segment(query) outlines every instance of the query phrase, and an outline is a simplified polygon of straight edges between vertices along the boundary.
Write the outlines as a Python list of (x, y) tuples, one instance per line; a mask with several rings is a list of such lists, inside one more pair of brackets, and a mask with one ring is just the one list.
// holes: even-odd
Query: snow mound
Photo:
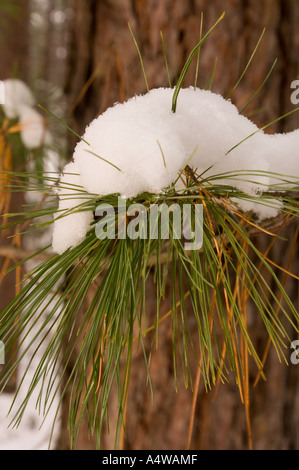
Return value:
[[(238, 109), (229, 101), (210, 91), (191, 88), (180, 89), (176, 113), (171, 112), (172, 99), (174, 90), (169, 88), (154, 89), (145, 95), (136, 96), (124, 103), (117, 103), (91, 122), (75, 149), (72, 161), (63, 172), (78, 173), (74, 181), (91, 194), (104, 195), (117, 193), (128, 198), (136, 196), (142, 192), (160, 192), (176, 181), (179, 171), (188, 163), (199, 174), (205, 172), (205, 177), (230, 172), (246, 171), (255, 172), (254, 176), (239, 176), (233, 180), (224, 175), (218, 183), (234, 186), (250, 196), (257, 196), (263, 191), (267, 191), (271, 182), (270, 176), (262, 173), (268, 171), (299, 176), (299, 130), (286, 134), (267, 135), (246, 117), (239, 114)], [(70, 246), (74, 246), (87, 227), (87, 214), (78, 229), (79, 238), (68, 225), (73, 214), (60, 219), (60, 236), (54, 222), (53, 249), (60, 253)], [(66, 192), (62, 192), (58, 209), (74, 207), (79, 201), (66, 198)], [(277, 209), (272, 210), (259, 206), (259, 218), (272, 216), (277, 213)], [(248, 200), (243, 208), (251, 208)], [(242, 207), (242, 199), (237, 202)]]

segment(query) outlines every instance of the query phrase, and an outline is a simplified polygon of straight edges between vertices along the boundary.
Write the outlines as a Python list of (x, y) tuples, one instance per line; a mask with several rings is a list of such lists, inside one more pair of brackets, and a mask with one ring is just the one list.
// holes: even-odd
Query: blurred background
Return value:
[[(276, 59), (277, 63), (265, 84), (247, 109), (247, 115), (261, 127), (295, 107), (290, 100), (292, 81), (299, 78), (299, 0), (133, 0), (0, 0), (0, 80), (19, 78), (29, 86), (37, 102), (68, 123), (81, 136), (87, 124), (115, 102), (126, 100), (134, 95), (147, 92), (136, 48), (128, 28), (130, 23), (141, 52), (150, 88), (168, 85), (160, 32), (163, 32), (171, 80), (175, 82), (190, 52), (199, 39), (201, 19), (203, 17), (203, 33), (207, 32), (225, 10), (226, 16), (201, 49), (197, 86), (208, 87), (213, 77), (212, 90), (225, 96), (235, 84), (245, 68), (264, 29), (265, 33), (248, 71), (230, 99), (241, 108), (263, 83)], [(192, 390), (184, 387), (183, 378), (178, 377), (178, 392), (175, 392), (172, 359), (171, 331), (162, 323), (159, 338), (159, 350), (153, 352), (151, 369), (154, 392), (154, 404), (146, 383), (146, 372), (141, 354), (133, 359), (128, 406), (127, 431), (122, 443), (124, 449), (184, 449), (187, 440), (192, 402)], [(256, 369), (252, 373), (250, 413), (254, 449), (299, 449), (299, 368), (279, 363), (275, 351), (270, 351), (266, 366), (267, 381), (260, 380), (254, 388)], [(191, 449), (248, 449), (248, 438), (244, 408), (235, 383), (227, 383), (208, 393), (200, 387), (194, 418)], [(6, 432), (6, 421), (0, 422), (1, 432), (0, 448), (42, 448), (47, 445), (48, 427), (41, 435), (33, 418), (20, 430)], [(57, 143), (58, 167), (71, 159), (76, 138), (56, 122), (49, 120), (48, 124)], [(68, 407), (67, 402), (63, 404), (59, 423), (55, 429), (54, 448), (68, 449), (69, 443), (66, 423)], [(1, 234), (0, 241), (0, 270), (17, 261), (21, 251), (7, 252), (11, 241)], [(16, 277), (12, 274), (1, 279), (0, 309), (16, 294)], [(267, 339), (253, 313), (249, 327), (262, 354)], [(294, 114), (270, 127), (267, 132), (292, 130), (298, 128), (298, 114)], [(93, 449), (95, 444), (83, 421), (78, 443), (80, 449)], [(23, 202), (23, 195), (17, 194), (11, 197), (10, 210), (18, 212)], [(17, 383), (12, 381), (0, 397), (0, 401), (12, 397)], [(194, 85), (195, 60), (188, 73), (184, 85)], [(298, 284), (294, 279), (288, 289), (295, 300), (298, 295)], [(276, 247), (277, 262), (285, 256), (284, 242)], [(103, 437), (104, 448), (113, 448), (113, 434)], [(298, 246), (297, 248), (293, 269), (298, 275)], [(156, 315), (149, 304), (149, 315)], [(25, 440), (30, 432), (35, 437)], [(264, 244), (260, 237), (257, 243)]]

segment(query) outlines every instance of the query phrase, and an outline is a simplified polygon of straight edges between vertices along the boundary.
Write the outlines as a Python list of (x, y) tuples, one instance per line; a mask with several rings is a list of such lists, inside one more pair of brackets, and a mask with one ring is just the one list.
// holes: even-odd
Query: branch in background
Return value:
[(50, 253), (45, 252), (39, 253), (37, 254), (33, 251), (26, 250), (12, 246), (6, 246), (4, 247), (0, 247), (0, 257), (6, 257), (8, 258), (21, 260), (26, 258), (33, 257), (37, 260), (41, 260), (42, 261), (46, 259), (48, 259), (53, 255)]

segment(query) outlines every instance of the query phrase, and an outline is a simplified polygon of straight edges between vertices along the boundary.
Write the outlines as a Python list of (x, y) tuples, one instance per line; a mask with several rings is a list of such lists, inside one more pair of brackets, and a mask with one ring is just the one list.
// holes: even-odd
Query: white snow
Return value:
[(21, 138), (23, 143), (26, 148), (30, 149), (34, 149), (40, 147), (43, 143), (45, 135), (45, 131), (44, 120), (41, 114), (34, 109), (26, 105), (21, 106), (19, 111), (19, 115), (21, 126)]
[[(60, 181), (60, 186), (57, 191), (60, 198), (58, 210), (62, 212), (58, 212), (53, 228), (53, 237), (52, 244), (54, 251), (60, 254), (70, 247), (74, 247), (83, 241), (93, 219), (93, 213), (90, 211), (79, 211), (75, 212), (77, 206), (81, 204), (86, 200), (80, 195), (83, 191), (81, 184), (81, 180), (79, 172), (79, 168), (75, 163), (71, 162), (65, 166), (63, 175)], [(59, 217), (66, 210), (72, 210), (73, 208), (74, 212), (60, 218)]]
[(35, 98), (29, 87), (21, 80), (17, 79), (7, 79), (3, 81), (4, 85), (4, 102), (1, 106), (5, 115), (8, 119), (18, 119), (20, 126), (20, 134), (23, 145), (28, 149), (35, 149), (46, 143), (46, 132), (44, 120), (41, 114), (34, 108), (35, 104)]
[(22, 80), (16, 79), (7, 79), (3, 81), (4, 85), (4, 103), (2, 104), (3, 110), (8, 119), (14, 119), (19, 117), (19, 113), (20, 107), (25, 106), (33, 107), (35, 104), (35, 99), (33, 94), (30, 89)]
[[(144, 95), (136, 96), (123, 104), (117, 103), (91, 122), (75, 149), (73, 157), (74, 161), (65, 167), (64, 173), (69, 172), (77, 173), (74, 183), (80, 185), (89, 193), (103, 195), (118, 193), (129, 198), (145, 191), (157, 193), (171, 185), (177, 178), (179, 172), (186, 164), (193, 153), (189, 166), (199, 173), (206, 172), (205, 177), (238, 170), (285, 173), (299, 178), (299, 130), (286, 134), (267, 135), (248, 119), (239, 114), (238, 110), (232, 103), (221, 96), (210, 91), (191, 88), (181, 89), (178, 98), (176, 113), (171, 112), (172, 99), (174, 90), (169, 88), (157, 88)], [(83, 213), (82, 221), (77, 213), (54, 222), (54, 250), (60, 253), (82, 240), (88, 229), (92, 214)], [(249, 196), (257, 196), (263, 191), (268, 191), (271, 180), (267, 174), (261, 174), (253, 176), (244, 176), (234, 180), (224, 177), (217, 182), (234, 186)], [(261, 219), (275, 214), (278, 210), (239, 199), (238, 204), (246, 210), (256, 209)], [(70, 208), (77, 204), (75, 200), (66, 200), (63, 191), (60, 200), (59, 209)]]

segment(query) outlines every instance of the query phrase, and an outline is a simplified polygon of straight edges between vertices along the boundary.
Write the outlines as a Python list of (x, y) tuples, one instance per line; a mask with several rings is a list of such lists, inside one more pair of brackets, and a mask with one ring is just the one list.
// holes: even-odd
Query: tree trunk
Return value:
[[(28, 31), (29, 17), (28, 0), (16, 0), (7, 11), (0, 5), (0, 55), (1, 59), (0, 74), (0, 80), (11, 78), (19, 78), (26, 81), (28, 69)], [(1, 275), (0, 280), (0, 311), (4, 309), (16, 294), (17, 285), (20, 280), (19, 273), (17, 269), (17, 275), (13, 272), (3, 277), (3, 272), (12, 266), (17, 261), (5, 255), (5, 247), (11, 246), (12, 240), (7, 237), (14, 232), (6, 230), (0, 233), (0, 246), (3, 252), (0, 258), (0, 271)], [(7, 212), (15, 213), (19, 212), (23, 202), (23, 196), (19, 193), (12, 193), (10, 199), (10, 206), (5, 208)], [(6, 389), (7, 392), (15, 390), (15, 375), (8, 383)], [(13, 160), (19, 156), (12, 155)], [(0, 159), (4, 158), (4, 153), (0, 157)], [(10, 358), (6, 354), (6, 361)], [(0, 193), (0, 198), (4, 195)]]
[(13, 2), (2, 2), (6, 5), (0, 6), (0, 54), (1, 60), (0, 75), (0, 79), (16, 77), (26, 80), (28, 72), (29, 52), (28, 54), (29, 37), (28, 33), (29, 17), (29, 0), (16, 0)]
[[(142, 0), (76, 0), (75, 4), (67, 91), (73, 111), (74, 129), (82, 135), (86, 125), (96, 116), (117, 101), (123, 101), (135, 94), (147, 92), (137, 52), (128, 29), (130, 23), (141, 52), (150, 88), (168, 85), (159, 30), (163, 31), (172, 83), (176, 80), (189, 53), (199, 39), (201, 15), (203, 11), (203, 28), (204, 34), (226, 10), (226, 16), (203, 46), (200, 55), (198, 86), (205, 87), (210, 83), (216, 57), (218, 58), (212, 90), (225, 96), (233, 87), (242, 73), (265, 27), (266, 31), (256, 54), (245, 76), (230, 98), (238, 106), (243, 106), (263, 82), (276, 57), (278, 61), (270, 77), (247, 110), (260, 127), (294, 108), (290, 101), (290, 84), (298, 76), (299, 20), (299, 3), (295, 0), (232, 0), (208, 2), (201, 0)], [(182, 374), (178, 374), (177, 393), (175, 387), (172, 359), (171, 330), (169, 321), (164, 321), (159, 331), (159, 348), (153, 351), (151, 362), (151, 375), (155, 399), (152, 403), (142, 354), (137, 354), (133, 359), (130, 379), (125, 438), (122, 445), (126, 449), (185, 449), (190, 421), (193, 393), (191, 388), (185, 389)], [(299, 423), (298, 376), (296, 366), (279, 363), (276, 353), (271, 347), (265, 368), (267, 381), (260, 380), (257, 386), (253, 387), (257, 371), (252, 363), (250, 371), (250, 404), (253, 445), (255, 449), (299, 449)], [(195, 449), (245, 449), (249, 446), (245, 411), (235, 382), (231, 381), (207, 393), (201, 382), (197, 399), (191, 445)], [(267, 340), (267, 336), (253, 307), (249, 304), (248, 313), (250, 332), (258, 351), (262, 356)], [(289, 244), (297, 227), (291, 226), (283, 232), (287, 240), (276, 241), (273, 258), (276, 263), (286, 266)], [(294, 114), (287, 119), (269, 128), (267, 132), (295, 129), (298, 125), (298, 117)], [(153, 277), (148, 284), (148, 324), (153, 323), (155, 316)], [(94, 440), (88, 438), (84, 424), (77, 448), (93, 448)], [(298, 285), (296, 279), (290, 279), (288, 289), (296, 303)], [(194, 85), (195, 60), (183, 86)], [(104, 448), (113, 448), (113, 432), (103, 437)], [(291, 271), (298, 275), (298, 246)], [(64, 427), (60, 447), (67, 448), (67, 433)], [(255, 239), (261, 249), (266, 246), (267, 240), (260, 236)], [(170, 301), (166, 299), (161, 315), (169, 309)], [(194, 382), (197, 370), (194, 360), (193, 369)], [(111, 402), (116, 401), (116, 390), (112, 395)]]

